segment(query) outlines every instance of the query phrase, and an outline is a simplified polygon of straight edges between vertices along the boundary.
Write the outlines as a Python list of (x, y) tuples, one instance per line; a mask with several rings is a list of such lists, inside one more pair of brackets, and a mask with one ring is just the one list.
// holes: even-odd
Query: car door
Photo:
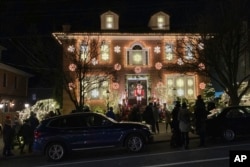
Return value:
[(228, 112), (226, 116), (227, 120), (227, 127), (234, 130), (237, 134), (241, 134), (248, 128), (247, 125), (248, 123), (246, 117), (247, 119), (247, 116), (244, 110), (240, 108), (231, 108)]
[(111, 121), (105, 117), (101, 115), (95, 114), (88, 116), (88, 124), (87, 122), (88, 128), (88, 139), (89, 147), (113, 147), (113, 146), (118, 144), (120, 140), (122, 132), (120, 128), (116, 128), (116, 126), (114, 126), (114, 122)]
[(60, 134), (62, 139), (63, 138), (65, 143), (71, 148), (69, 149), (75, 150), (83, 148), (86, 143), (87, 137), (83, 134), (86, 134), (87, 130), (87, 125), (83, 115), (76, 115), (72, 114), (72, 115), (65, 117), (61, 119), (61, 131), (60, 129), (61, 134)]

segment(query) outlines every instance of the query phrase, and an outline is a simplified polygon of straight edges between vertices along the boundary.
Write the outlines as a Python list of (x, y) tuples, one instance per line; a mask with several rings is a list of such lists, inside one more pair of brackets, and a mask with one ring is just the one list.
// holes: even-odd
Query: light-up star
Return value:
[(118, 53), (122, 52), (121, 51), (120, 45), (119, 47), (118, 45), (114, 47), (114, 52)]
[(157, 45), (154, 49), (154, 52), (158, 54), (159, 53), (161, 52), (160, 49), (159, 45), (158, 47)]

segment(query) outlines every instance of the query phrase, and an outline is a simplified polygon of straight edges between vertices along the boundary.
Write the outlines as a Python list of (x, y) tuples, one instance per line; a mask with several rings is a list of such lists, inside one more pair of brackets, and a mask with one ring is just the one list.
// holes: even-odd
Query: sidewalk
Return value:
[[(159, 123), (160, 134), (159, 132), (159, 134), (155, 134), (154, 137), (154, 143), (165, 142), (169, 142), (171, 138), (171, 132), (169, 127), (168, 132), (166, 132), (165, 127), (165, 123)], [(12, 150), (12, 151), (14, 155), (13, 157), (17, 157), (30, 156), (34, 154), (31, 153), (21, 154), (19, 153), (20, 151), (17, 146)], [(2, 157), (3, 143), (2, 136), (0, 136), (0, 160)], [(198, 138), (198, 136), (194, 134), (190, 133), (189, 134), (190, 139)]]

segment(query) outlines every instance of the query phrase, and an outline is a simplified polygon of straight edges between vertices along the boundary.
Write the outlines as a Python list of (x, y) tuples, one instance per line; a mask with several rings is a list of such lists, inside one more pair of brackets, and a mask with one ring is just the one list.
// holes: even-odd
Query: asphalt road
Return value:
[(195, 139), (191, 140), (189, 150), (184, 150), (181, 148), (172, 148), (169, 146), (169, 142), (161, 142), (148, 145), (146, 149), (141, 153), (133, 154), (129, 153), (122, 149), (90, 151), (86, 152), (81, 152), (70, 155), (68, 158), (61, 162), (55, 163), (46, 161), (46, 159), (40, 155), (24, 156), (20, 158), (12, 158), (4, 159), (0, 160), (0, 166), (13, 167), (57, 167), (101, 167), (105, 166), (114, 167), (167, 167), (171, 166), (176, 167), (196, 167), (200, 166), (205, 167), (217, 166), (224, 167), (229, 167), (229, 156), (230, 150), (250, 150), (250, 137), (228, 143), (224, 143), (220, 141), (216, 142), (209, 142), (207, 146), (202, 148), (198, 147), (199, 140)]

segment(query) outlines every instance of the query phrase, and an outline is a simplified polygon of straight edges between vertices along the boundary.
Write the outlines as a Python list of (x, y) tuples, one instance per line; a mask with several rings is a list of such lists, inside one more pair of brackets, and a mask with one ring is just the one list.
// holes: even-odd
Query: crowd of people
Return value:
[(211, 103), (206, 106), (206, 105), (201, 95), (198, 95), (194, 105), (193, 111), (190, 111), (190, 106), (185, 102), (175, 101), (175, 104), (172, 110), (168, 108), (166, 102), (162, 105), (156, 102), (151, 102), (144, 108), (138, 104), (134, 104), (128, 112), (126, 112), (127, 116), (125, 117), (121, 117), (129, 121), (144, 122), (151, 125), (153, 133), (157, 134), (160, 133), (159, 124), (160, 120), (165, 122), (165, 131), (168, 132), (169, 128), (172, 134), (170, 143), (171, 147), (182, 147), (185, 149), (189, 149), (189, 133), (191, 130), (191, 124), (194, 123), (196, 128), (196, 132), (199, 136), (200, 141), (199, 146), (204, 147), (205, 146), (206, 130), (206, 119), (209, 119), (212, 112), (215, 108), (215, 104)]
[[(34, 133), (35, 129), (39, 124), (39, 120), (36, 115), (36, 113), (31, 111), (29, 116), (28, 118), (24, 120), (20, 120), (18, 115), (14, 115), (14, 116), (7, 115), (4, 120), (2, 127), (3, 146), (3, 150), (2, 154), (4, 157), (13, 156), (13, 150), (15, 146), (18, 146), (19, 151), (20, 149), (20, 154), (22, 154), (26, 153), (25, 151), (29, 152), (30, 154), (32, 151), (32, 147), (34, 139)], [(51, 117), (56, 115), (51, 112), (46, 116), (46, 118)]]

